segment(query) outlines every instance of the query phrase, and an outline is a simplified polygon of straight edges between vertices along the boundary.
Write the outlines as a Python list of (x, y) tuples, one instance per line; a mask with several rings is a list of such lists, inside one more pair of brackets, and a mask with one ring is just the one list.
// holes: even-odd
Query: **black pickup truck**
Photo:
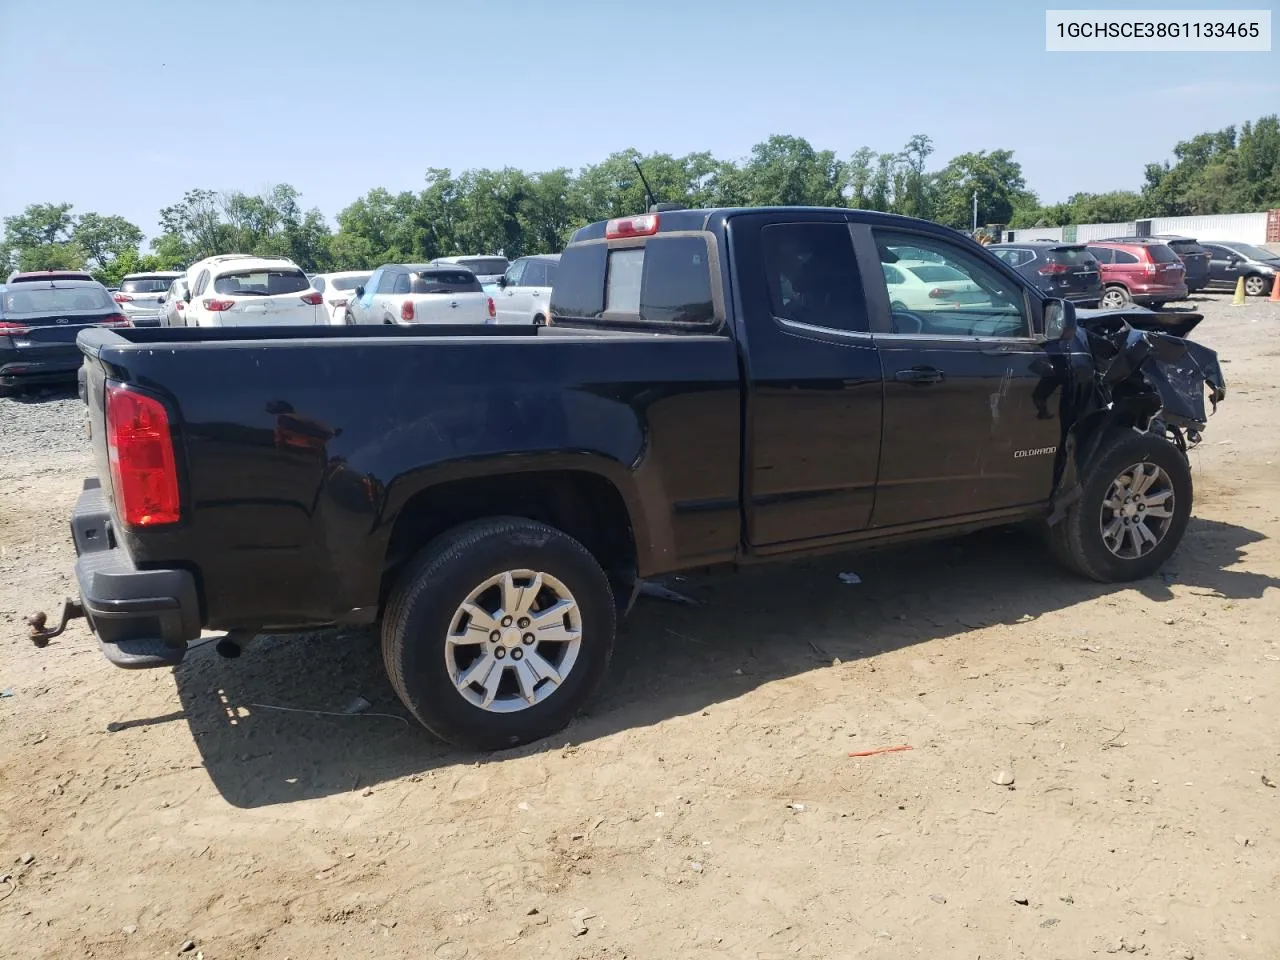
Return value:
[(618, 618), (654, 575), (948, 535), (1021, 520), (1041, 523), (1053, 552), (1075, 573), (1107, 582), (1150, 576), (1178, 546), (1193, 506), (1187, 451), (1206, 424), (1205, 384), (1215, 405), (1226, 388), (1214, 353), (1182, 338), (1199, 318), (1137, 310), (1087, 313), (1043, 296), (982, 247), (943, 226), (889, 215), (837, 209), (664, 210), (582, 227), (562, 255), (547, 327), (85, 330), (80, 384), (100, 477), (88, 480), (72, 516), (80, 595), (63, 616), (87, 615), (108, 659), (124, 668), (175, 665), (203, 629), (229, 631), (225, 642), (343, 623), (380, 623), (385, 667), (402, 702), (433, 732), (454, 743), (492, 749), (534, 740), (563, 727), (606, 672)]

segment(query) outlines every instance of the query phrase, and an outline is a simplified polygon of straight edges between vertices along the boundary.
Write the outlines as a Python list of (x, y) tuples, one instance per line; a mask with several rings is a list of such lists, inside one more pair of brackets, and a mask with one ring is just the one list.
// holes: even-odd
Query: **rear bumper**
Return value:
[(0, 346), (0, 385), (12, 387), (58, 382), (63, 383), (74, 380), (83, 360), (83, 356), (75, 344), (68, 344), (65, 348), (61, 347), (26, 350)]
[(202, 628), (195, 579), (188, 570), (139, 570), (116, 537), (106, 498), (96, 478), (87, 479), (73, 511), (71, 527), (77, 557), (75, 572), (85, 613), (107, 659), (119, 667), (131, 669), (171, 666), (181, 662), (189, 642), (199, 637)]
[(1146, 284), (1134, 283), (1128, 286), (1131, 298), (1135, 302), (1141, 304), (1172, 301), (1183, 299), (1189, 294), (1187, 283), (1169, 284)]

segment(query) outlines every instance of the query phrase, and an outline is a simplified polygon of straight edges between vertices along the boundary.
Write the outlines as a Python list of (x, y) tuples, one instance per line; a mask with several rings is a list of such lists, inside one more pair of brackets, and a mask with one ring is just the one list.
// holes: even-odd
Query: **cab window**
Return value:
[(882, 278), (889, 299), (893, 333), (931, 337), (998, 338), (1030, 337), (1031, 325), (1025, 294), (1021, 287), (977, 254), (941, 238), (876, 229), (872, 231), (882, 266)]

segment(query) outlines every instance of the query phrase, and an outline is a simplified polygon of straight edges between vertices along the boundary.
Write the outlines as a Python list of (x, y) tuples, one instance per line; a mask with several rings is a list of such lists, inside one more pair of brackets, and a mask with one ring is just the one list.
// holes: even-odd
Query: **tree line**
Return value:
[(796, 136), (776, 135), (755, 146), (744, 160), (722, 160), (705, 151), (681, 156), (625, 150), (575, 172), (564, 168), (530, 174), (514, 168), (466, 170), (428, 169), (420, 192), (372, 189), (338, 213), (335, 232), (318, 209), (303, 210), (299, 190), (283, 183), (262, 194), (194, 189), (159, 213), (160, 232), (142, 252), (142, 230), (119, 215), (75, 214), (70, 203), (35, 204), (4, 220), (0, 264), (5, 269), (87, 268), (108, 284), (131, 272), (177, 268), (211, 254), (229, 252), (286, 255), (309, 271), (359, 268), (459, 254), (500, 252), (509, 257), (561, 250), (574, 229), (586, 223), (644, 211), (649, 201), (635, 165), (638, 161), (657, 199), (693, 207), (781, 205), (839, 206), (892, 212), (930, 219), (961, 230), (971, 227), (976, 190), (978, 223), (1023, 227), (1125, 221), (1149, 217), (1256, 211), (1280, 206), (1280, 119), (1272, 115), (1198, 136), (1174, 146), (1172, 162), (1146, 164), (1141, 190), (1075, 194), (1062, 202), (1044, 205), (1029, 188), (1012, 150), (999, 149), (960, 154), (939, 168), (929, 169), (934, 147), (928, 135), (916, 135), (898, 152), (880, 154), (864, 146), (845, 160)]

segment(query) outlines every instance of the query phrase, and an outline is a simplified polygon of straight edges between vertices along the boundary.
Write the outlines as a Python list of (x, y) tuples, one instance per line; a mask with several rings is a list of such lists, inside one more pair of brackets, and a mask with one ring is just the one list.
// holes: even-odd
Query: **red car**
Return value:
[(1168, 301), (1185, 299), (1188, 294), (1184, 264), (1176, 253), (1166, 244), (1158, 240), (1135, 240), (1090, 242), (1087, 250), (1100, 262), (1103, 289), (1100, 307), (1107, 308), (1123, 307), (1131, 302), (1157, 309)]

